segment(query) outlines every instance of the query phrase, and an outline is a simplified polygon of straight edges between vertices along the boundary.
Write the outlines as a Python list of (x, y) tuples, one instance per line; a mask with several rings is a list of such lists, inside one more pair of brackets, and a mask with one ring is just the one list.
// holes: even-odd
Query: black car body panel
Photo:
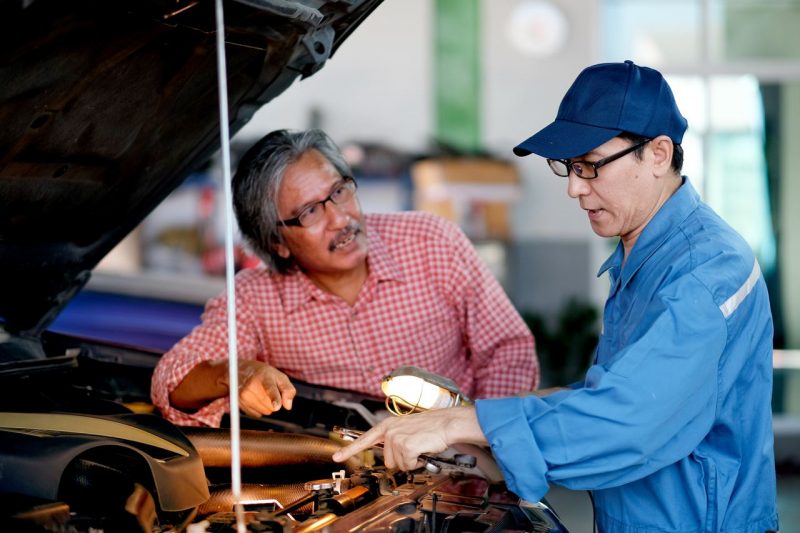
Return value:
[(150, 473), (143, 478), (153, 478), (153, 491), (157, 496), (160, 507), (166, 511), (178, 511), (198, 506), (210, 497), (202, 462), (193, 446), (176, 427), (157, 417), (130, 413), (115, 415), (95, 415), (64, 413), (17, 413), (1, 412), (0, 417), (0, 438), (3, 442), (0, 459), (4, 473), (0, 480), (0, 492), (17, 492), (45, 499), (56, 500), (64, 495), (59, 493), (64, 471), (79, 457), (93, 456), (100, 453), (131, 463), (140, 462)]
[[(86, 283), (92, 268), (194, 169), (205, 162), (220, 146), (214, 1), (80, 0), (0, 1), (0, 170), (0, 313), (8, 331), (35, 335), (41, 333), (74, 293)], [(295, 2), (261, 0), (245, 3), (225, 2), (227, 85), (232, 134), (242, 127), (254, 112), (293, 83), (318, 71), (355, 27), (380, 4), (380, 0), (318, 1)]]

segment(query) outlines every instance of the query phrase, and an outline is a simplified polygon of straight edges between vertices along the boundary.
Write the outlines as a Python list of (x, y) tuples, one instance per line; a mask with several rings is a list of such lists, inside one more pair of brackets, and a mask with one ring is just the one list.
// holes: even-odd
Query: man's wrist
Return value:
[(211, 374), (212, 382), (213, 382), (214, 396), (219, 397), (227, 395), (230, 390), (230, 384), (229, 367), (227, 359), (218, 359), (220, 360), (207, 361), (204, 363)]
[(448, 421), (446, 425), (446, 437), (448, 444), (458, 443), (485, 444), (486, 439), (480, 427), (478, 420), (476, 411), (473, 405), (468, 407), (459, 407), (453, 408), (452, 416), (448, 417)]

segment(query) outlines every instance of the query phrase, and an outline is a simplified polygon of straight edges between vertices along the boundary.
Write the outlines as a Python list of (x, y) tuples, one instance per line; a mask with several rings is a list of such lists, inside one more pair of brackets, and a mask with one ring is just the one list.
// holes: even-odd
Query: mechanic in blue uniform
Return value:
[(778, 529), (771, 409), (773, 329), (767, 290), (755, 257), (745, 241), (701, 200), (687, 177), (680, 176), (683, 157), (681, 143), (687, 124), (660, 72), (628, 62), (595, 65), (582, 71), (563, 99), (555, 121), (514, 148), (516, 155), (534, 153), (544, 157), (555, 174), (566, 178), (568, 195), (578, 200), (596, 234), (621, 240), (599, 272), (609, 274), (611, 285), (595, 360), (582, 382), (567, 388), (539, 391), (528, 396), (476, 401), (476, 405), (387, 419), (333, 457), (338, 461), (383, 440), (386, 466), (413, 469), (421, 453), (439, 452), (458, 442), (489, 444), (510, 488), (524, 499), (535, 501), (544, 496), (550, 483), (592, 491), (599, 531), (620, 533), (695, 532), (762, 533)]

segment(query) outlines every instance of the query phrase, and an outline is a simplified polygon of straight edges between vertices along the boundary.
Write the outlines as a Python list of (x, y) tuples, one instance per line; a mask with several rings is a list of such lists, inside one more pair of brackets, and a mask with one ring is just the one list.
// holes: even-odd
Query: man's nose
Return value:
[(342, 227), (349, 223), (351, 217), (346, 204), (337, 204), (332, 201), (328, 201), (325, 205), (325, 214), (329, 224), (335, 227)]
[(590, 189), (590, 185), (587, 180), (578, 176), (573, 172), (571, 170), (567, 178), (568, 182), (567, 192), (569, 197), (576, 198), (589, 193)]

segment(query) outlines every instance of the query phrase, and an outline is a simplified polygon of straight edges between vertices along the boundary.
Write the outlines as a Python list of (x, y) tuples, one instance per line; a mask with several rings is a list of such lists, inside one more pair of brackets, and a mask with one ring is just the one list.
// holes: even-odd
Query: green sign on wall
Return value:
[(478, 152), (481, 148), (480, 100), (481, 96), (480, 73), (480, 51), (479, 0), (436, 0), (434, 65), (435, 71), (435, 104), (437, 140), (446, 145), (468, 152)]

